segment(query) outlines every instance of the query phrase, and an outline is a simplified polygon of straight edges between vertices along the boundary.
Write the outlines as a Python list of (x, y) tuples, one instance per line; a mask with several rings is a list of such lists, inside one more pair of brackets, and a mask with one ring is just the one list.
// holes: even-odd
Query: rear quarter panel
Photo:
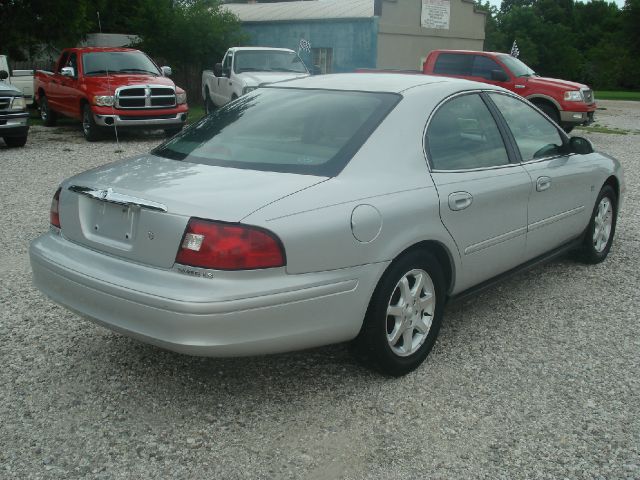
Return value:
[[(456, 266), (459, 261), (459, 254), (452, 239), (440, 221), (438, 196), (428, 169), (423, 149), (423, 131), (429, 114), (439, 96), (438, 90), (450, 90), (450, 87), (439, 88), (432, 86), (428, 94), (420, 93), (422, 86), (405, 93), (405, 99), (399, 103), (340, 174), (325, 182), (280, 200), (257, 211), (245, 218), (243, 222), (262, 226), (273, 231), (282, 239), (287, 255), (287, 272), (293, 274), (338, 269), (359, 265), (391, 261), (408, 248), (419, 242), (429, 240), (439, 242), (447, 248)], [(371, 241), (358, 241), (352, 231), (352, 216), (354, 209), (365, 204), (368, 212), (379, 212), (379, 233)]]

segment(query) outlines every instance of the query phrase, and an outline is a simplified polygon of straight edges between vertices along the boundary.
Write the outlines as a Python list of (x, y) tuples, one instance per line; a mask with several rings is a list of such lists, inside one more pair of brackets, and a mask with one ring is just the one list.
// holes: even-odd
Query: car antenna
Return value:
[[(124, 151), (121, 147), (119, 141), (119, 137), (117, 127), (117, 123), (114, 118), (114, 130), (116, 138), (117, 148), (114, 153), (121, 153)], [(108, 87), (109, 92), (112, 92), (110, 80), (110, 75), (108, 66), (107, 62), (105, 69), (107, 75), (107, 79)], [(102, 34), (100, 15), (99, 11), (97, 11), (98, 25), (100, 34)], [(115, 91), (113, 97), (113, 102), (111, 106), (112, 113), (115, 118), (116, 114), (114, 107), (115, 101)]]

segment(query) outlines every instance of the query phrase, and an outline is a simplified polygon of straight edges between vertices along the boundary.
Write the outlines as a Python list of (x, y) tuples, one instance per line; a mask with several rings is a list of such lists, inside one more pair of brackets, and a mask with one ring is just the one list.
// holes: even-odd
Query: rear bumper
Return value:
[(166, 270), (139, 265), (95, 252), (72, 243), (53, 233), (48, 233), (33, 241), (30, 250), (34, 284), (54, 301), (107, 328), (164, 348), (186, 354), (208, 356), (242, 356), (284, 352), (350, 340), (358, 334), (373, 289), (386, 264), (376, 264), (335, 271), (300, 275), (288, 275), (281, 269), (250, 272), (215, 272), (212, 279), (183, 275), (176, 269)]

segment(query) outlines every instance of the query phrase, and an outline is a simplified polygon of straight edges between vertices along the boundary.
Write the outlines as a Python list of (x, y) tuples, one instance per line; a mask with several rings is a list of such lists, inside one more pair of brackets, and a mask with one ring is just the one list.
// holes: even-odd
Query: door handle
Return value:
[(473, 198), (471, 194), (464, 191), (454, 192), (449, 195), (448, 200), (449, 208), (454, 211), (459, 211), (467, 208), (472, 204)]
[(544, 176), (542, 176), (537, 179), (536, 184), (536, 190), (539, 192), (545, 191), (551, 187), (552, 181), (550, 177)]

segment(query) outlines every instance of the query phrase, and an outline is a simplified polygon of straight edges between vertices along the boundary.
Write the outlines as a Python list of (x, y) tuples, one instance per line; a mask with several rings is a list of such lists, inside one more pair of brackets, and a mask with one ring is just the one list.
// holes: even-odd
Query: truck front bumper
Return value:
[(0, 137), (23, 137), (27, 135), (29, 129), (28, 122), (29, 113), (25, 112), (17, 112), (19, 113), (0, 114)]
[(594, 120), (594, 116), (595, 108), (590, 111), (560, 111), (560, 120), (562, 124), (585, 125), (591, 124)]
[(183, 126), (187, 120), (188, 112), (184, 112), (180, 112), (168, 114), (137, 115), (133, 112), (125, 114), (94, 114), (94, 119), (97, 125), (107, 127), (117, 126), (118, 127), (162, 128)]

